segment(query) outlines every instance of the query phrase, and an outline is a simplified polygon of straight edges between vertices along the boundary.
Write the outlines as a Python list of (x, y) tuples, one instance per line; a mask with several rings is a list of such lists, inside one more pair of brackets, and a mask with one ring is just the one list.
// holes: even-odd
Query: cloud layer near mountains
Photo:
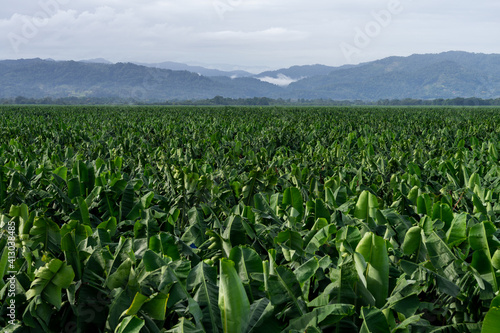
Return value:
[[(456, 49), (475, 52), (500, 53), (500, 22), (497, 18), (500, 8), (498, 1), (488, 0), (474, 2), (463, 0), (423, 1), (399, 0), (317, 0), (308, 2), (295, 0), (164, 0), (160, 1), (72, 0), (49, 0), (31, 1), (3, 0), (0, 12), (0, 58), (27, 58), (36, 57), (62, 59), (80, 59), (102, 57), (114, 61), (131, 61), (154, 62), (169, 60), (195, 63), (282, 67), (298, 64), (324, 63), (330, 65), (367, 61), (392, 55), (406, 55)], [(342, 50), (342, 45), (352, 46), (350, 55)]]

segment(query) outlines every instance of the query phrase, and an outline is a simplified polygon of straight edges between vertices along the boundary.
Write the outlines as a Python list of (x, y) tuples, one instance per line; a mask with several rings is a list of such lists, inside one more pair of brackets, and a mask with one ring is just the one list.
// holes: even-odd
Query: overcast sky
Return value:
[(161, 0), (157, 1), (105, 0), (2, 0), (0, 11), (0, 59), (35, 58), (52, 58), (57, 60), (103, 58), (116, 62), (138, 61), (143, 62), (173, 61), (194, 64), (231, 64), (251, 69), (276, 68), (319, 63), (333, 66), (374, 60), (393, 55), (407, 56), (416, 53), (436, 53), (452, 50), (459, 50), (482, 53), (500, 53), (500, 2), (496, 0), (414, 0), (266, 0)]

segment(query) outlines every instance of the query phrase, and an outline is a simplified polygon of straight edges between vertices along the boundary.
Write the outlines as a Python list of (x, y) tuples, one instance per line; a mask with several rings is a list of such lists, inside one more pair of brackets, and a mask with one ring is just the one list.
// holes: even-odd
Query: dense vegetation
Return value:
[(500, 106), (500, 98), (492, 99), (482, 99), (473, 97), (467, 98), (439, 99), (429, 100), (413, 99), (409, 98), (400, 100), (380, 100), (375, 102), (356, 100), (343, 100), (321, 99), (314, 100), (300, 99), (273, 99), (265, 97), (242, 98), (236, 99), (218, 96), (209, 99), (189, 100), (170, 100), (161, 102), (149, 103), (141, 102), (132, 98), (103, 98), (81, 97), (68, 97), (53, 99), (49, 97), (37, 99), (18, 96), (15, 98), (0, 98), (0, 104), (7, 105), (145, 105), (194, 106), (211, 106), (215, 105), (236, 106), (368, 106), (372, 105), (383, 106)]
[[(0, 108), (0, 326), (6, 332), (412, 332), (496, 332), (500, 318), (499, 280), (500, 259), (498, 222), (500, 211), (500, 111), (492, 109), (416, 108), (367, 108), (93, 107), (5, 106)], [(10, 275), (15, 271), (16, 322), (8, 326)], [(15, 225), (16, 256), (11, 261), (7, 244), (11, 225)]]

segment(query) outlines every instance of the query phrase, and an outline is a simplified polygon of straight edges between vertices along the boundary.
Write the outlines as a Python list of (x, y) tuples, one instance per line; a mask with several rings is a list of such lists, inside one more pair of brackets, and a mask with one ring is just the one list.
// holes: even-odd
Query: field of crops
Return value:
[(107, 107), (70, 107), (0, 106), (0, 326), (3, 332), (114, 332), (122, 333), (193, 332), (249, 333), (254, 332), (482, 332), (500, 332), (500, 247), (498, 226), (500, 222), (500, 110), (484, 108), (365, 108)]

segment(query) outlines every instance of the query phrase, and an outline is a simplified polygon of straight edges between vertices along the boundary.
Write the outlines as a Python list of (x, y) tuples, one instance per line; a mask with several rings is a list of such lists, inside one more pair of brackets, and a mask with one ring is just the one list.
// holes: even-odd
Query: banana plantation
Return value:
[(500, 331), (500, 230), (500, 112), (494, 108), (286, 107), (259, 107), (5, 106), (0, 108), (0, 327), (2, 332), (230, 333), (275, 332), (355, 332), (366, 333), (475, 332), (492, 333)]

